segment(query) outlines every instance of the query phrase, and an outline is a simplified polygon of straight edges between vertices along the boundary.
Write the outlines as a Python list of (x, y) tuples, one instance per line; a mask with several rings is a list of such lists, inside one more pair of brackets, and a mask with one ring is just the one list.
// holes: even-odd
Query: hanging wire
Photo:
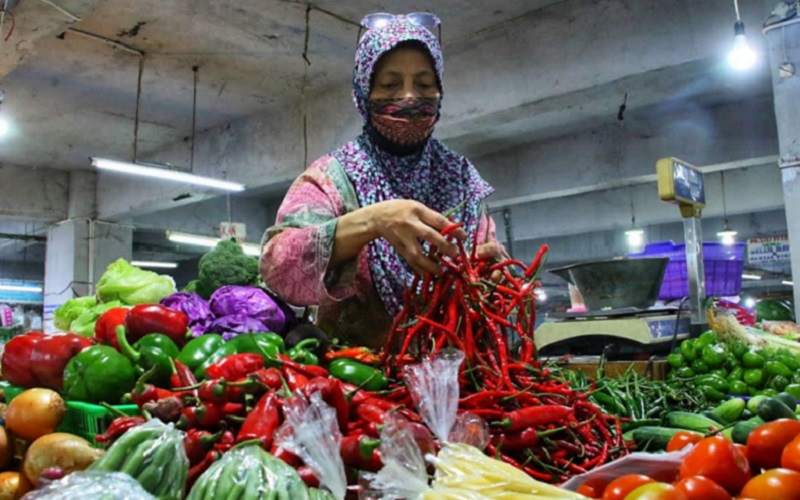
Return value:
[(142, 81), (144, 66), (144, 54), (140, 52), (139, 61), (139, 65), (137, 83), (136, 104), (134, 122), (133, 152), (133, 163), (136, 163), (138, 158), (138, 136), (140, 112), (140, 108), (142, 89)]
[(15, 26), (15, 17), (13, 13), (7, 10), (8, 0), (4, 0), (4, 5), (2, 9), (0, 9), (0, 32), (2, 32), (2, 28), (4, 24), (6, 12), (10, 16), (11, 20), (11, 27), (9, 31), (4, 39), (7, 42), (13, 33)]
[(738, 3), (738, 0), (734, 0), (734, 6), (735, 8), (737, 22), (741, 20), (740, 15)]
[(227, 209), (227, 219), (229, 224), (232, 224), (232, 211), (231, 198), (231, 194), (227, 193), (226, 197)]
[(190, 153), (190, 172), (194, 174), (195, 137), (196, 135), (196, 116), (197, 94), (197, 89), (199, 78), (199, 66), (195, 65), (192, 68), (194, 74), (192, 116), (191, 148)]
[(726, 203), (725, 188), (725, 181), (724, 170), (720, 172), (721, 176), (722, 201), (723, 205), (723, 213), (724, 223), (727, 228), (728, 223)]
[(311, 64), (308, 56), (310, 33), (310, 15), (312, 8), (309, 4), (305, 12), (305, 25), (304, 48), (302, 57), (305, 62), (301, 90), (301, 105), (303, 116), (303, 144), (304, 152), (302, 169), (304, 170), (308, 164), (308, 140), (307, 117), (307, 112), (306, 91), (308, 75), (308, 68)]

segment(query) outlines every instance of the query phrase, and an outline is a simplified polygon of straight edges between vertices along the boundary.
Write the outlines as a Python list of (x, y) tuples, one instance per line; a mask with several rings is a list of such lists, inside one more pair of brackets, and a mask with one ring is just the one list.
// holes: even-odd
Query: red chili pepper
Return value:
[(209, 404), (223, 404), (228, 401), (229, 391), (224, 379), (210, 379), (202, 382), (197, 390), (197, 396), (201, 402)]
[(274, 443), (270, 449), (270, 454), (279, 459), (283, 461), (292, 467), (296, 468), (302, 465), (302, 459), (293, 453), (280, 446)]
[(260, 369), (264, 368), (264, 361), (261, 355), (250, 353), (239, 353), (230, 355), (209, 366), (206, 370), (207, 377), (212, 378), (223, 378), (227, 380), (237, 380), (250, 374)]
[(519, 432), (503, 433), (492, 436), (492, 443), (497, 447), (505, 451), (510, 451), (533, 447), (537, 445), (539, 441), (539, 435), (534, 427), (530, 427)]
[(90, 339), (73, 334), (59, 334), (47, 335), (38, 331), (32, 331), (25, 334), (16, 336), (6, 343), (2, 356), (2, 368), (3, 374), (8, 381), (14, 385), (25, 388), (38, 387), (46, 387), (57, 391), (63, 389), (63, 375), (64, 369), (68, 362), (81, 351), (91, 345)]
[(130, 429), (146, 422), (146, 418), (139, 416), (134, 416), (130, 417), (119, 417), (114, 419), (103, 434), (99, 434), (95, 437), (95, 441), (99, 443), (104, 443), (113, 441)]
[(214, 445), (214, 449), (222, 453), (226, 452), (231, 449), (236, 442), (234, 434), (231, 430), (226, 430), (222, 433), (218, 442)]
[(282, 386), (282, 374), (277, 368), (267, 368), (265, 369), (258, 370), (249, 375), (249, 377), (257, 381), (271, 389), (280, 389)]
[(573, 409), (569, 407), (557, 405), (544, 405), (524, 408), (507, 413), (505, 418), (497, 424), (511, 431), (525, 429), (532, 426), (538, 426), (550, 424), (557, 424), (574, 412)]
[(203, 446), (203, 439), (212, 436), (212, 434), (205, 430), (196, 429), (192, 428), (187, 431), (183, 441), (185, 451), (191, 465), (194, 465), (202, 461), (208, 451), (208, 449)]
[(340, 442), (340, 454), (345, 465), (356, 467), (362, 462), (371, 458), (374, 450), (380, 446), (381, 441), (370, 437), (362, 433), (354, 433), (349, 435), (345, 435)]
[(320, 483), (319, 478), (315, 474), (313, 470), (309, 465), (303, 465), (297, 468), (297, 472), (300, 477), (306, 485), (306, 486), (311, 488), (315, 488), (319, 487)]
[(365, 403), (358, 406), (357, 411), (358, 418), (366, 422), (370, 422), (381, 425), (383, 425), (387, 411), (386, 410), (374, 405)]
[(159, 388), (151, 384), (140, 384), (138, 383), (131, 392), (131, 401), (141, 408), (145, 403), (162, 400), (171, 397), (179, 397), (183, 394)]
[(328, 362), (338, 358), (346, 358), (353, 359), (365, 364), (374, 365), (381, 359), (373, 353), (368, 347), (351, 347), (335, 351), (330, 351), (325, 354), (325, 358)]
[(182, 385), (177, 385), (172, 387), (173, 389), (179, 387), (184, 387), (196, 385), (198, 382), (192, 370), (187, 366), (177, 360), (173, 360), (176, 371), (175, 376), (176, 374), (175, 382), (178, 382)]
[(281, 362), (284, 369), (288, 368), (304, 375), (309, 378), (320, 377), (327, 377), (330, 373), (324, 368), (317, 365), (304, 365), (296, 362), (284, 354), (279, 354), (278, 357)]
[(116, 335), (116, 330), (118, 326), (124, 326), (129, 309), (125, 307), (116, 307), (108, 310), (100, 316), (95, 324), (94, 339), (98, 342), (111, 345), (119, 351), (119, 346)]
[(172, 310), (158, 304), (141, 304), (133, 307), (128, 313), (125, 319), (126, 333), (127, 338), (133, 343), (147, 334), (156, 333), (164, 334), (174, 341), (180, 347), (185, 343), (187, 337), (188, 317), (182, 312)]
[(536, 256), (531, 264), (525, 271), (525, 277), (531, 279), (535, 279), (535, 276), (540, 267), (543, 258), (549, 249), (548, 244), (543, 244), (540, 248)]
[(215, 461), (220, 458), (221, 454), (215, 450), (210, 450), (205, 456), (201, 462), (191, 467), (188, 472), (185, 488), (185, 495), (189, 492), (197, 480)]
[(310, 380), (300, 391), (309, 398), (315, 391), (320, 393), (323, 401), (333, 408), (336, 412), (337, 420), (340, 429), (342, 433), (346, 432), (349, 419), (349, 406), (343, 390), (341, 381), (334, 378), (324, 378), (318, 377)]
[(240, 442), (253, 439), (259, 439), (265, 449), (269, 449), (272, 444), (275, 432), (280, 425), (280, 416), (278, 406), (278, 398), (274, 389), (262, 396), (261, 398), (253, 409), (247, 416), (238, 433), (236, 438), (236, 442)]
[(309, 382), (309, 378), (303, 374), (296, 371), (288, 368), (284, 368), (284, 373), (286, 377), (287, 385), (292, 392), (294, 392), (301, 389)]

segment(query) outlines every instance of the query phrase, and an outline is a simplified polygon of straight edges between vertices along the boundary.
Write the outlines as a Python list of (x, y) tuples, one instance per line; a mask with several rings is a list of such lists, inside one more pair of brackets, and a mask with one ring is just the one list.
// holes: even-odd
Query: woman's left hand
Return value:
[[(497, 241), (490, 241), (478, 246), (476, 253), (477, 258), (482, 259), (487, 259), (497, 261), (505, 260), (509, 258), (503, 245)], [(503, 274), (499, 271), (495, 271), (491, 277), (492, 281), (499, 281)]]

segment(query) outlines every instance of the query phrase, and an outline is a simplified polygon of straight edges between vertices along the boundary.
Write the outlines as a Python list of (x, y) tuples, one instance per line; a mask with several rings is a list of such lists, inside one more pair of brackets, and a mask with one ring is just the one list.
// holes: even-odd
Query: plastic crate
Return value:
[[(70, 433), (82, 437), (96, 447), (102, 447), (94, 441), (96, 435), (105, 432), (109, 424), (117, 416), (103, 406), (77, 401), (66, 401), (66, 410), (64, 419), (56, 431)], [(8, 403), (25, 390), (4, 381), (0, 383), (0, 390), (5, 391), (6, 402)], [(113, 408), (129, 415), (139, 415), (139, 409), (136, 404), (112, 406)]]
[[(742, 283), (742, 273), (744, 264), (746, 243), (736, 243), (732, 245), (726, 245), (716, 242), (703, 242), (703, 258), (706, 292), (706, 296), (723, 297), (734, 296), (740, 294)], [(630, 254), (630, 258), (659, 257), (670, 257), (659, 293), (659, 299), (666, 300), (680, 299), (689, 295), (688, 276), (685, 249), (685, 244), (676, 244), (670, 241), (648, 243), (642, 253)]]

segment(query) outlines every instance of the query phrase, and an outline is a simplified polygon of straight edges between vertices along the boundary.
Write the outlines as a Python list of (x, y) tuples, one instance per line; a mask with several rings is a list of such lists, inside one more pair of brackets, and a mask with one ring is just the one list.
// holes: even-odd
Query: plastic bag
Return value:
[(174, 424), (164, 424), (159, 420), (153, 419), (126, 432), (109, 448), (105, 455), (93, 464), (89, 470), (108, 472), (124, 472), (131, 475), (145, 490), (161, 499), (173, 499), (178, 500), (182, 498), (189, 466), (183, 443), (184, 433), (174, 428)]
[(119, 300), (128, 305), (132, 305), (152, 303), (157, 303), (163, 298), (176, 292), (174, 280), (170, 276), (160, 275), (151, 271), (146, 271), (132, 265), (123, 259), (119, 259), (109, 266), (97, 283), (96, 291), (98, 299), (102, 302)]
[(145, 491), (137, 481), (127, 474), (118, 472), (80, 471), (68, 475), (58, 481), (54, 481), (43, 488), (27, 493), (22, 500), (72, 500), (78, 498), (101, 498), (111, 500), (155, 500), (154, 496)]
[(341, 433), (339, 429), (335, 410), (323, 401), (320, 392), (314, 392), (307, 401), (302, 395), (290, 398), (284, 407), (285, 421), (277, 432), (276, 440), (279, 445), (298, 456), (312, 469), (320, 480), (320, 484), (326, 487), (336, 498), (343, 499), (346, 493), (347, 483), (343, 462), (340, 453)]
[(459, 398), (459, 389), (458, 378), (459, 368), (465, 356), (463, 352), (453, 349), (442, 350), (435, 358), (426, 360), (418, 364), (406, 367), (403, 377), (416, 407), (426, 424), (441, 441), (448, 441), (454, 424), (456, 420)]
[(677, 474), (684, 458), (693, 447), (688, 446), (679, 451), (659, 454), (638, 452), (630, 454), (583, 474), (575, 476), (562, 484), (563, 488), (574, 491), (585, 482), (595, 479), (610, 482), (619, 477), (629, 474), (641, 474), (649, 476), (668, 476), (673, 473)]
[(213, 463), (200, 477), (190, 491), (187, 500), (200, 500), (206, 498), (245, 498), (249, 499), (268, 498), (279, 500), (310, 500), (309, 491), (296, 471), (290, 466), (266, 452), (257, 443), (232, 449), (223, 455), (221, 459)]

